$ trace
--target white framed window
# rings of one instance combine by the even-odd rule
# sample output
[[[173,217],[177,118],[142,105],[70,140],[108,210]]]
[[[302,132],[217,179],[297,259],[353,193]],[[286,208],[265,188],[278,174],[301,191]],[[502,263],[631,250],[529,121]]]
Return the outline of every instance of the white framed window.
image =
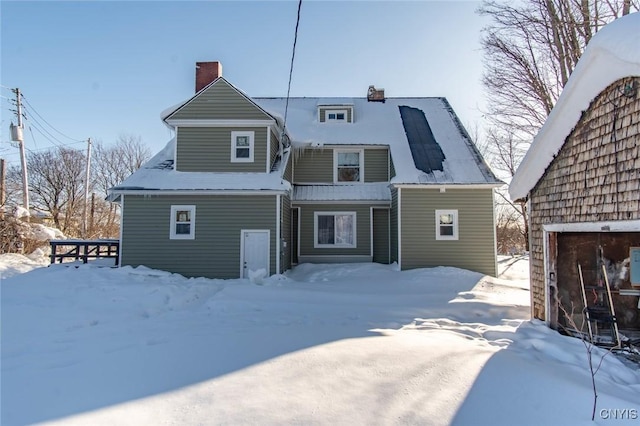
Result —
[[[196,205],[171,205],[171,218],[170,239],[195,239],[195,221]]]
[[[231,162],[254,162],[254,137],[255,133],[252,131],[231,131]]]
[[[458,210],[435,210],[435,218],[436,240],[458,240]]]
[[[334,149],[334,182],[364,182],[364,151],[352,149],[348,150]]]
[[[356,212],[314,212],[314,248],[355,248],[357,244],[356,225]]]
[[[328,122],[347,122],[347,110],[325,110],[325,121]]]

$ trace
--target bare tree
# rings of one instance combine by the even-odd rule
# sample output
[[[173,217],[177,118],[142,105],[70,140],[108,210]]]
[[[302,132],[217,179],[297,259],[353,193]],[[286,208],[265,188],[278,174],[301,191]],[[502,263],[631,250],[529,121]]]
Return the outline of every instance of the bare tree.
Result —
[[[83,184],[86,161],[85,155],[82,151],[64,148],[53,150],[29,153],[27,157],[27,165],[30,177],[29,188],[33,208],[48,214],[56,227],[66,234],[77,235],[79,222],[82,214]],[[21,174],[18,166],[9,168],[8,179],[14,185],[18,185]]]
[[[526,0],[519,2],[510,2],[486,0],[478,11],[492,20],[484,30],[481,42],[484,53],[484,68],[483,83],[487,91],[488,101],[488,116],[491,123],[501,129],[532,138],[544,122],[557,100],[591,37],[604,25],[621,16],[639,8],[639,0]]]
[[[95,189],[102,195],[106,196],[109,189],[120,183],[126,178],[141,167],[143,163],[149,159],[151,155],[149,148],[142,142],[141,137],[129,134],[121,134],[113,145],[106,145],[101,142],[95,143],[93,162],[94,160],[93,174],[95,185]]]

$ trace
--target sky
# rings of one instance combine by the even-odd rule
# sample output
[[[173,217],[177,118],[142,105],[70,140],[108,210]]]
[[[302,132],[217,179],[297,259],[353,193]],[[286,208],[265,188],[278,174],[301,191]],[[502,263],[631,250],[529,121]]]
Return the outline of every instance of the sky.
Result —
[[[9,143],[9,124],[15,120],[12,88],[20,88],[26,100],[25,145],[28,150],[35,151],[62,145],[85,150],[87,137],[110,145],[122,134],[138,136],[155,153],[171,138],[171,132],[159,118],[163,110],[187,99],[194,94],[195,62],[220,60],[225,78],[250,96],[286,97],[298,1],[126,1],[45,1],[39,2],[2,0],[0,4],[1,44],[0,73],[0,156],[17,165],[19,158],[17,146]],[[471,127],[481,124],[484,95],[480,80],[482,73],[481,31],[487,20],[475,13],[481,2],[451,1],[349,1],[306,1],[302,5],[290,96],[364,97],[370,84],[384,89],[387,97],[416,96],[445,96],[465,125]]]

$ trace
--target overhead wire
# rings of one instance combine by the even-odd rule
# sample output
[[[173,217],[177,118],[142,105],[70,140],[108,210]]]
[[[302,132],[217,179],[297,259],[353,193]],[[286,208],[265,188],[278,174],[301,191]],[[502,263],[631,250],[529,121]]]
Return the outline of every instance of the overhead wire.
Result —
[[[298,32],[300,20],[302,0],[299,0],[298,4],[297,15],[294,37],[290,67],[288,84],[287,95],[285,105],[285,110],[283,126],[283,139],[286,131],[286,126],[288,111],[289,102],[293,68],[295,56],[297,42]]]
[[[52,125],[40,114],[38,112],[35,108],[23,94],[22,98],[25,102],[26,106],[28,106],[28,108],[26,108],[36,115],[45,123],[52,129],[59,134],[75,142],[80,142],[80,140],[75,138],[73,138],[60,131]]]

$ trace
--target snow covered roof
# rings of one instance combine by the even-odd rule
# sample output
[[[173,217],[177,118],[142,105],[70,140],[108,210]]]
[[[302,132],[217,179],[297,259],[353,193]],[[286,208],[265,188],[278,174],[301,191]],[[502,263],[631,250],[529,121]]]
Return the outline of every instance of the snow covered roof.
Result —
[[[640,76],[640,13],[634,13],[618,19],[607,25],[593,36],[568,81],[562,93],[543,126],[538,133],[509,186],[509,192],[512,199],[524,198],[537,183],[559,151],[579,120],[583,111],[587,109],[594,98],[611,84],[622,78],[630,76]]]
[[[281,167],[268,174],[248,173],[221,173],[199,172],[183,172],[174,170],[173,165],[175,149],[175,137],[164,148],[144,165],[121,183],[109,191],[114,194],[125,192],[136,191],[162,190],[166,191],[197,190],[207,191],[216,190],[263,190],[288,191],[292,186],[282,178],[283,169],[281,169],[286,162],[280,162]],[[285,156],[290,155],[287,150]]]
[[[368,102],[366,98],[317,98],[290,98],[287,118],[286,129],[294,147],[308,146],[319,147],[326,145],[389,145],[396,172],[392,182],[398,184],[487,184],[498,185],[502,184],[490,170],[445,98],[434,97],[428,98],[386,98],[385,102]],[[400,106],[406,106],[421,110],[429,124],[436,142],[440,146],[445,157],[442,171],[436,170],[427,173],[417,168],[408,142],[407,135],[400,113]],[[318,122],[317,106],[328,104],[352,104],[354,109],[354,123]],[[284,117],[285,98],[253,98],[254,101],[273,116]]]
[[[391,201],[391,196],[388,183],[370,183],[347,185],[295,185],[292,199],[295,201],[341,201],[352,200],[383,201],[387,202]]]

